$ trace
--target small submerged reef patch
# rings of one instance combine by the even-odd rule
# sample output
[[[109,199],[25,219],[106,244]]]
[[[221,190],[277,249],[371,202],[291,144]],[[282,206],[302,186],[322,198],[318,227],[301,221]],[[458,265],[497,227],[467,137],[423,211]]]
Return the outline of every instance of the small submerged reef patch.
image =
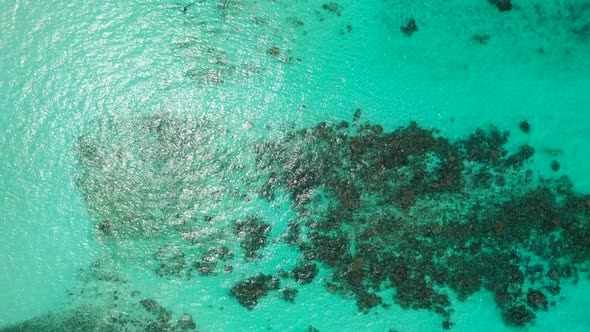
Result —
[[[410,19],[409,19],[406,25],[401,27],[400,28],[400,29],[403,33],[409,37],[412,36],[413,33],[418,31],[418,27],[414,19],[412,18]]]
[[[195,242],[222,237],[226,226],[213,216],[215,208],[227,200],[242,201],[246,194],[238,180],[233,180],[229,175],[239,174],[241,165],[235,162],[237,152],[226,146],[221,146],[218,139],[226,134],[226,130],[203,118],[181,117],[166,113],[160,113],[152,115],[121,119],[117,118],[99,119],[91,123],[79,138],[76,147],[78,159],[76,183],[83,196],[91,215],[96,221],[96,235],[101,240],[128,240],[165,238],[169,236]]]
[[[171,313],[151,299],[145,299],[128,308],[131,312],[120,310],[105,310],[105,308],[91,305],[79,307],[58,313],[51,313],[33,318],[12,326],[0,329],[3,332],[33,332],[37,331],[50,332],[60,332],[67,331],[76,332],[99,331],[148,331],[152,332],[163,331],[176,332],[197,331],[197,326],[190,314],[184,314],[174,320]]]
[[[233,232],[240,240],[240,245],[243,250],[244,255],[246,259],[253,259],[257,257],[258,251],[266,246],[268,234],[271,230],[271,226],[263,221],[258,216],[249,216],[244,220],[238,220],[234,223]]]
[[[287,65],[301,62],[300,58],[294,57],[296,45],[295,41],[304,34],[304,21],[296,16],[305,14],[288,3],[233,0],[202,1],[188,0],[168,6],[169,10],[165,15],[171,15],[170,20],[175,25],[171,50],[174,56],[183,61],[183,67],[180,75],[183,82],[199,89],[210,90],[225,86],[239,85],[264,77],[268,79],[279,71],[284,70]],[[332,14],[339,15],[341,8],[336,4],[326,4],[325,12]],[[246,32],[252,38],[243,38],[237,31]],[[236,57],[235,48],[239,48],[242,52]],[[265,40],[264,47],[260,43],[261,38]],[[290,29],[295,27],[297,31]]]
[[[318,265],[328,269],[332,275],[325,280],[326,291],[355,299],[359,310],[366,313],[376,306],[388,307],[392,301],[406,309],[428,309],[440,315],[444,329],[452,328],[452,293],[462,302],[481,289],[491,292],[507,326],[522,326],[534,321],[537,312],[553,306],[564,282],[575,282],[588,273],[587,263],[590,258],[590,195],[577,194],[567,177],[545,178],[529,168],[536,149],[525,144],[511,151],[507,146],[509,132],[492,127],[477,130],[467,137],[453,140],[443,137],[439,131],[421,127],[415,122],[388,132],[380,125],[361,121],[361,110],[356,111],[353,123],[320,123],[314,127],[289,131],[278,141],[261,141],[256,148],[257,163],[261,171],[271,174],[267,186],[284,187],[291,196],[293,208],[298,212],[297,220],[291,222],[283,241],[301,251],[303,259],[290,274],[299,284],[309,283],[316,276]],[[231,291],[251,309],[258,298],[269,290],[269,276],[259,276]],[[384,298],[385,289],[393,289],[394,297]],[[291,293],[283,290],[283,296],[289,301]]]
[[[511,0],[488,0],[489,3],[494,6],[499,10],[503,12],[509,11],[512,10],[513,6],[512,5]]]
[[[258,303],[259,298],[266,296],[269,291],[274,290],[280,290],[280,279],[270,275],[259,274],[249,278],[236,284],[231,290],[231,295],[236,298],[239,303],[251,311]]]
[[[191,314],[180,312],[174,312],[152,297],[143,295],[140,291],[130,288],[128,281],[125,277],[117,273],[117,267],[107,260],[94,262],[89,266],[79,270],[81,284],[68,292],[68,301],[67,306],[4,328],[0,328],[1,332],[61,332],[66,331],[76,332],[99,331],[134,331],[155,332],[159,331],[180,332],[197,331],[198,327]]]
[[[552,153],[543,176],[532,168],[536,150],[531,146],[509,144],[510,133],[490,125],[461,138],[447,139],[438,130],[424,128],[413,122],[389,132],[381,125],[364,121],[360,108],[355,111],[351,122],[321,123],[309,128],[287,130],[277,139],[263,138],[249,150],[241,145],[232,149],[215,139],[228,132],[207,120],[160,114],[123,120],[107,119],[95,123],[81,136],[76,147],[79,158],[77,184],[95,221],[95,236],[106,244],[122,244],[116,251],[123,256],[143,262],[160,278],[180,282],[206,276],[233,279],[226,293],[248,310],[254,310],[272,292],[290,305],[297,305],[297,296],[311,283],[323,283],[326,292],[353,299],[361,313],[396,304],[405,309],[427,309],[441,316],[443,329],[453,327],[453,298],[463,301],[482,289],[492,293],[503,320],[508,326],[522,326],[534,322],[538,311],[550,310],[560,298],[561,287],[587,275],[590,256],[590,195],[577,193],[558,162],[559,153]],[[155,329],[181,330],[195,326],[189,316],[173,317],[152,298],[112,293],[113,302],[125,297],[126,312],[150,314]],[[292,266],[280,266],[275,270],[242,271],[244,264],[261,264],[268,260],[268,245],[287,245],[297,257]],[[271,208],[276,200],[286,200],[293,216],[280,224],[258,210],[262,204]],[[124,287],[125,280],[97,267],[88,279]],[[100,313],[79,300],[68,315]],[[520,137],[527,137],[530,127],[527,121],[513,124]],[[135,324],[135,318],[119,316],[124,324]],[[91,299],[87,290],[79,299]]]

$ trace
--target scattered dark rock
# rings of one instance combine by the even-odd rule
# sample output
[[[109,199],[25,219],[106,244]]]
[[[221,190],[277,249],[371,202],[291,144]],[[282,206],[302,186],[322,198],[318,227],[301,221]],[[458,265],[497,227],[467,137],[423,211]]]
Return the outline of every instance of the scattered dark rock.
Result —
[[[222,246],[214,250],[215,256],[219,259],[223,261],[229,260],[233,259],[234,255],[229,249],[227,246]]]
[[[298,293],[298,290],[294,288],[289,287],[285,287],[281,292],[282,298],[287,302],[295,303],[294,302],[294,301]]]
[[[504,147],[510,133],[506,132],[500,132],[497,128],[492,126],[487,132],[478,128],[475,133],[470,135],[469,139],[463,142],[463,144],[466,151],[466,156],[467,160],[474,161],[486,164],[497,164],[501,158],[508,154]]]
[[[223,246],[219,248],[211,248],[206,252],[202,256],[200,260],[194,262],[193,266],[199,275],[203,275],[204,276],[209,275],[213,275],[217,274],[217,261],[220,260],[224,261],[231,258],[233,255],[226,246]]]
[[[438,130],[422,128],[415,121],[387,133],[381,125],[362,122],[361,109],[354,111],[352,126],[347,122],[332,124],[324,122],[312,127],[298,130],[291,128],[277,142],[262,142],[256,149],[256,163],[272,182],[272,190],[287,190],[291,195],[293,209],[298,213],[283,239],[301,251],[303,259],[290,274],[280,273],[281,277],[291,277],[301,285],[315,280],[319,264],[332,273],[325,276],[326,290],[331,293],[352,298],[361,312],[369,312],[375,306],[387,306],[394,301],[404,308],[429,310],[442,316],[444,328],[451,327],[453,309],[449,300],[449,288],[463,301],[481,288],[490,291],[507,325],[522,326],[534,321],[536,310],[549,310],[559,298],[563,282],[576,283],[584,274],[582,268],[590,259],[590,196],[576,193],[567,177],[542,178],[532,169],[522,168],[536,151],[526,144],[515,150],[507,147],[509,133],[493,127],[478,130],[466,138],[453,140],[443,137]],[[233,259],[228,247],[212,248],[199,257],[172,242],[159,248],[155,254],[158,274],[165,277],[180,276],[196,271],[201,274],[217,273],[217,262]],[[271,226],[254,215],[235,222],[232,230],[239,240],[246,259],[254,258],[267,243]],[[231,293],[244,308],[253,309],[268,292],[279,289],[280,280],[272,276],[260,274],[233,285]],[[168,151],[167,158],[193,146],[180,140],[189,129],[180,121],[158,119],[145,128],[163,146],[182,146]],[[157,221],[144,230],[140,223],[124,224],[131,216],[120,217],[113,213],[99,218],[98,230],[103,234],[137,236],[168,231],[157,226],[166,222],[151,215]],[[133,321],[144,330],[160,331],[173,330],[170,326],[192,328],[189,317],[185,317],[185,323],[171,321],[171,313],[152,299],[133,304],[149,317],[146,322]],[[99,167],[107,155],[96,142],[83,138],[79,143],[81,162],[87,167]],[[96,273],[91,279],[120,285],[125,281],[110,273]],[[89,183],[80,186],[90,202],[101,193]],[[280,294],[288,302],[296,296],[296,289],[285,287]],[[381,298],[377,294],[385,288],[395,288],[394,298]],[[96,330],[97,321],[84,320],[85,330]],[[523,121],[518,127],[524,132],[531,130]],[[109,294],[109,299],[121,300],[121,294]],[[198,134],[188,135],[190,142],[198,140]],[[204,223],[214,224],[216,218],[205,218]],[[223,272],[231,272],[231,265],[224,264]],[[534,261],[520,252],[535,254]],[[201,258],[188,263],[185,256]],[[165,216],[178,223],[173,214]]]
[[[446,330],[450,330],[454,324],[452,322],[448,321],[443,321],[442,326],[442,328]]]
[[[363,290],[362,288],[358,288],[354,290],[357,301],[357,306],[362,312],[367,313],[369,309],[370,309],[379,305],[382,304],[382,298],[371,292]]]
[[[290,276],[289,272],[283,269],[279,269],[277,272],[277,275],[282,278],[289,278]]]
[[[336,14],[337,16],[341,16],[342,8],[339,4],[334,2],[329,2],[331,3],[325,3],[322,5],[322,9],[329,12]]]
[[[271,230],[271,226],[261,220],[256,216],[249,216],[244,220],[238,220],[234,223],[233,232],[241,241],[241,246],[244,251],[244,254],[247,259],[256,259],[257,251],[265,246],[266,246],[268,234]]]
[[[524,145],[519,148],[518,152],[512,155],[511,155],[507,158],[506,159],[504,164],[508,167],[515,167],[519,168],[523,166],[525,161],[531,158],[534,155],[535,149],[528,145]]]
[[[405,26],[400,27],[400,29],[403,33],[409,37],[413,35],[413,33],[417,32],[418,31],[418,27],[414,19],[412,18],[410,18]]]
[[[266,181],[262,187],[259,192],[259,196],[263,198],[268,201],[271,201],[275,199],[275,191],[277,186],[277,182],[276,177],[271,174],[271,175],[267,181]]]
[[[377,135],[381,135],[383,132],[383,127],[380,125],[375,125],[372,127],[372,131]]]
[[[351,26],[350,24],[346,26],[346,28],[347,32],[351,32],[353,28],[352,25]]]
[[[287,18],[287,22],[291,24],[294,27],[300,27],[304,26],[304,22],[298,18],[296,17],[289,17],[291,18]]]
[[[489,3],[493,5],[501,11],[503,12],[506,11],[510,11],[513,7],[512,8],[511,0],[488,0]]]
[[[170,329],[171,327],[170,321],[172,314],[171,312],[167,310],[162,306],[158,304],[155,300],[151,299],[145,299],[139,302],[145,310],[152,315],[155,316],[155,319],[147,319],[146,322],[147,327],[145,331],[154,331]]]
[[[473,40],[479,44],[484,45],[489,41],[490,37],[491,36],[487,35],[488,34],[482,35],[474,34],[472,38]]]
[[[357,108],[354,113],[353,116],[353,122],[357,122],[360,118],[362,115],[362,110],[359,108]]]
[[[160,265],[156,271],[159,276],[180,276],[182,272],[185,265],[185,255],[183,251],[179,245],[166,244],[158,249],[156,254],[156,258]]]
[[[113,307],[90,304],[69,308],[64,311],[42,315],[11,326],[4,327],[0,330],[7,332],[28,331],[142,331],[148,332],[165,331],[181,331],[194,330],[196,326],[189,314],[184,314],[178,322],[174,323],[170,320],[171,312],[162,307],[152,299],[147,299],[139,303],[139,312],[130,312],[137,309],[136,305],[117,310],[117,314],[113,316]]]
[[[290,222],[288,226],[287,234],[284,237],[285,242],[289,245],[293,245],[298,243],[299,242],[300,230],[300,226],[298,223],[294,222]]]
[[[521,121],[519,125],[519,129],[524,133],[529,133],[530,131],[530,124],[526,121]]]
[[[572,32],[579,36],[581,38],[585,40],[586,39],[590,36],[590,21],[579,28],[576,28],[572,29]]]
[[[296,280],[298,284],[308,284],[312,282],[315,277],[318,273],[318,269],[314,262],[305,262],[304,263],[297,265],[291,272],[292,277]]]
[[[330,266],[336,266],[341,264],[342,262],[349,261],[351,256],[349,251],[350,245],[349,241],[342,237],[333,237],[325,235],[321,235],[318,233],[313,233],[312,239],[313,249],[308,253],[308,257],[318,260]]]
[[[422,128],[415,121],[387,133],[380,124],[363,123],[360,109],[353,115],[353,124],[322,122],[315,126],[298,130],[291,128],[277,142],[262,142],[256,149],[256,162],[276,189],[289,191],[297,215],[283,239],[301,251],[302,261],[287,275],[302,285],[316,279],[319,264],[330,272],[325,278],[326,291],[356,300],[359,311],[367,313],[377,306],[385,307],[394,301],[404,308],[429,310],[441,316],[444,328],[451,327],[452,311],[448,289],[452,290],[462,301],[482,288],[490,291],[507,325],[522,326],[534,321],[536,310],[547,310],[559,298],[562,282],[575,283],[585,276],[582,268],[590,259],[590,196],[576,193],[567,177],[542,178],[532,169],[522,168],[534,154],[534,147],[525,145],[513,150],[506,144],[510,133],[493,127],[477,131],[464,139],[448,140],[438,130]],[[202,274],[216,273],[218,262],[233,259],[229,247],[213,248],[198,256],[171,241],[156,251],[158,274],[165,277],[187,275],[195,270]],[[246,259],[253,259],[268,240],[271,226],[253,215],[234,223],[232,230],[239,240]],[[259,274],[233,285],[231,293],[244,308],[253,309],[264,296],[280,287],[280,280],[270,275]],[[179,322],[171,322],[171,313],[152,299],[146,299],[135,305],[149,317],[143,330],[162,331],[181,327]],[[171,145],[181,144],[176,137],[187,128],[174,121],[178,131],[159,124],[148,130],[166,132],[154,138]],[[145,233],[129,230],[116,218],[101,217],[97,220],[110,220],[98,231],[119,234],[124,230],[140,237],[155,228],[145,229]],[[100,164],[103,153],[85,142],[84,155],[87,165]],[[118,284],[125,282],[111,273],[94,274],[91,279]],[[294,298],[297,290],[285,287],[280,294],[287,302]],[[396,288],[392,298],[381,298],[377,294],[387,288]],[[109,294],[109,299],[121,300],[120,294]],[[534,261],[521,252],[534,254]],[[215,220],[210,218],[203,222],[213,224]],[[187,328],[192,326],[186,316]],[[89,200],[94,192],[88,190]],[[92,322],[87,330],[93,330]]]
[[[560,168],[560,164],[555,160],[553,160],[551,164],[551,169],[554,171],[558,171]]]
[[[176,327],[182,330],[194,330],[196,329],[196,325],[191,315],[184,313],[179,319],[176,325]]]
[[[163,307],[154,300],[154,299],[149,298],[147,299],[141,300],[140,303],[146,311],[153,314],[157,316],[169,315],[169,312]]]
[[[535,318],[537,316],[528,309],[527,309],[525,305],[518,305],[520,306],[511,307],[507,309],[507,310],[503,312],[503,318],[506,324],[510,326],[524,326]]]
[[[241,305],[245,307],[249,310],[251,310],[257,305],[260,298],[266,296],[269,291],[274,290],[278,290],[280,286],[280,280],[270,275],[259,274],[249,278],[233,286],[231,290],[231,295],[235,297]]]
[[[547,298],[541,291],[537,290],[530,290],[527,294],[527,302],[529,306],[530,307],[535,310],[537,310],[542,309],[547,310],[548,305]]]
[[[311,128],[288,132],[285,140],[267,150],[258,151],[257,160],[276,176],[278,182],[294,194],[293,206],[298,212],[298,221],[289,227],[297,230],[289,243],[297,243],[307,265],[300,264],[290,275],[301,283],[316,270],[309,263],[321,264],[332,272],[325,282],[327,292],[355,299],[359,311],[366,313],[376,306],[386,306],[392,300],[404,308],[429,310],[443,317],[443,328],[451,328],[452,307],[447,289],[452,289],[461,301],[483,288],[495,294],[495,301],[507,325],[523,326],[535,319],[534,310],[544,310],[561,291],[559,283],[563,279],[579,280],[577,267],[590,259],[590,226],[583,222],[590,214],[590,198],[573,192],[572,185],[565,176],[552,180],[535,176],[535,171],[523,167],[536,150],[525,144],[512,153],[507,147],[509,132],[492,127],[477,130],[467,138],[452,141],[440,136],[440,131],[421,128],[414,122],[387,133],[381,126],[361,122],[361,110],[356,110],[351,127],[323,122]],[[533,253],[547,264],[532,263],[526,255],[518,255],[516,248]],[[394,299],[382,299],[375,291],[395,287]],[[306,184],[305,189],[290,183],[298,179]],[[567,264],[550,264],[557,258]]]
[[[278,47],[274,46],[270,48],[267,52],[269,55],[274,56],[279,56],[280,54],[280,49]]]

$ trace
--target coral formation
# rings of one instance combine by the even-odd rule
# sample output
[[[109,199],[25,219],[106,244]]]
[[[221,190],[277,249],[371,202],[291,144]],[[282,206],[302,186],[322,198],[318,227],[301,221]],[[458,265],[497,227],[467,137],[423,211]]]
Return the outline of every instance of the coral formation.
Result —
[[[266,296],[269,291],[280,289],[280,280],[270,275],[259,274],[238,283],[231,288],[231,295],[236,298],[238,302],[249,310],[251,310],[257,305],[260,298]]]
[[[339,4],[334,2],[329,2],[331,3],[325,3],[322,5],[322,9],[326,11],[330,12],[337,15],[337,16],[341,16],[342,12],[342,8]]]
[[[137,331],[154,332],[159,331],[180,332],[193,331],[197,329],[197,325],[189,313],[176,314],[151,297],[140,298],[141,292],[127,288],[127,280],[116,273],[115,267],[105,262],[96,261],[87,268],[81,269],[80,273],[82,284],[77,288],[70,291],[68,296],[78,301],[61,311],[56,311],[41,315],[11,326],[0,328],[0,331],[9,332],[31,331],[56,332],[69,331],[76,332],[99,331]]]
[[[509,11],[513,8],[512,5],[511,0],[488,0],[488,2],[494,6],[499,10],[503,12],[505,11]]]
[[[272,202],[279,191],[287,191],[298,217],[290,221],[279,240],[300,251],[303,258],[289,271],[276,271],[280,279],[292,278],[297,286],[283,288],[280,294],[285,301],[293,302],[298,290],[316,279],[320,265],[332,272],[325,282],[326,291],[354,298],[360,311],[367,312],[377,306],[387,307],[392,301],[407,309],[428,309],[441,315],[444,329],[453,327],[450,291],[462,301],[481,289],[490,290],[507,325],[524,325],[534,320],[536,310],[547,310],[559,295],[561,282],[578,279],[590,257],[589,234],[590,196],[575,193],[567,177],[543,178],[527,167],[536,150],[528,145],[508,149],[509,134],[493,126],[477,130],[463,139],[448,140],[436,130],[423,128],[414,122],[387,132],[382,125],[362,122],[362,110],[356,109],[351,123],[344,121],[333,124],[322,122],[310,128],[288,130],[279,140],[262,140],[255,147],[255,169],[261,181],[251,183],[244,192],[257,193],[262,201]],[[222,222],[213,214],[193,214],[213,176],[218,199],[229,197],[220,188],[228,192],[227,169],[215,171],[231,155],[209,140],[215,127],[205,122],[185,121],[166,116],[133,119],[122,124],[107,122],[100,124],[95,132],[81,138],[78,147],[81,171],[78,183],[97,219],[96,232],[105,239],[151,238],[162,235],[171,240],[154,249],[155,271],[161,277],[190,279],[193,275],[206,276],[233,272],[233,264],[218,264],[233,259],[233,252],[240,249],[246,262],[259,258],[261,249],[268,244],[271,226],[257,214]],[[266,294],[279,289],[280,280],[272,275],[259,274],[235,284],[229,292],[241,305],[252,310]],[[218,245],[208,239],[208,227],[226,241],[228,229],[237,240]],[[141,184],[124,169],[130,165],[150,178]],[[148,312],[168,317],[148,300],[141,303]],[[382,290],[395,288],[394,297],[384,298]],[[526,133],[531,127],[523,120],[518,128]],[[171,182],[178,185],[178,190],[164,190]],[[209,167],[206,178],[199,175],[203,167]],[[560,166],[555,160],[550,167],[556,172]],[[118,188],[107,186],[116,179]],[[135,128],[130,134],[129,123]]]
[[[412,34],[418,31],[418,27],[414,19],[412,18],[410,18],[405,26],[400,27],[400,29],[403,33],[409,37],[413,35]]]
[[[353,297],[360,311],[366,312],[378,305],[387,306],[388,299],[382,298],[382,290],[389,288],[396,289],[392,300],[404,308],[432,310],[442,316],[444,329],[452,327],[450,290],[462,301],[481,288],[493,293],[506,324],[520,326],[535,320],[535,311],[546,310],[550,299],[558,297],[560,283],[578,278],[590,256],[588,249],[590,196],[575,193],[567,178],[545,179],[524,168],[536,150],[526,144],[511,153],[506,146],[510,133],[493,127],[477,130],[466,138],[451,141],[441,136],[436,130],[424,129],[414,122],[387,133],[382,126],[360,122],[361,110],[356,110],[352,126],[322,123],[312,128],[290,131],[279,142],[263,142],[256,147],[259,169],[273,174],[274,184],[290,190],[293,206],[299,213],[298,221],[291,223],[284,241],[299,248],[308,262],[299,264],[292,274],[302,285],[312,275],[314,261],[333,271],[326,283],[326,291]]]
[[[240,184],[227,176],[239,173],[239,165],[227,166],[236,153],[219,144],[216,136],[223,135],[225,130],[202,118],[182,117],[164,113],[159,113],[149,116],[140,116],[126,119],[112,118],[101,119],[91,123],[80,137],[76,148],[79,161],[76,182],[83,195],[91,215],[95,221],[98,239],[119,241],[130,239],[156,239],[170,236],[195,243],[208,239],[222,238],[229,221],[221,222],[209,214],[224,199],[240,198]]]
[[[271,230],[271,226],[261,220],[256,216],[249,216],[244,220],[238,220],[234,223],[233,232],[241,241],[241,246],[247,259],[251,259],[256,258],[257,252],[266,245],[268,234]]]

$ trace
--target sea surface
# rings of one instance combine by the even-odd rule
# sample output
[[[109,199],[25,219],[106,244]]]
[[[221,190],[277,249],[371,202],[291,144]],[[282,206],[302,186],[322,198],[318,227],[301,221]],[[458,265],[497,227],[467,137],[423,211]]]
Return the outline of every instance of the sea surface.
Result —
[[[590,2],[583,0],[364,0],[258,0],[64,1],[0,0],[0,331],[517,331],[590,331]]]

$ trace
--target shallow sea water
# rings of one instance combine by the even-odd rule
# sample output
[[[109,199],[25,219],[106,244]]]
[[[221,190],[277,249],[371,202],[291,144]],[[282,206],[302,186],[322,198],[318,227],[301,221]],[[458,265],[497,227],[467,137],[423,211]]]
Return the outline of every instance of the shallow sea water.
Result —
[[[378,293],[388,305],[358,311],[355,291],[329,291],[335,269],[320,259],[311,259],[320,271],[309,284],[299,284],[291,277],[279,277],[282,286],[299,290],[293,304],[281,298],[282,291],[270,291],[249,310],[232,296],[231,288],[257,273],[279,276],[281,269],[291,271],[307,253],[284,240],[289,223],[307,221],[333,207],[335,198],[327,194],[298,202],[290,185],[277,185],[270,200],[262,191],[275,162],[290,165],[279,152],[261,166],[259,148],[277,143],[295,159],[313,151],[299,132],[325,121],[330,125],[348,121],[354,136],[364,123],[379,124],[386,134],[415,120],[422,128],[439,129],[438,135],[457,142],[479,129],[492,125],[511,134],[505,147],[512,153],[525,143],[536,150],[521,170],[532,169],[535,177],[558,178],[565,174],[580,197],[590,192],[589,166],[590,152],[590,3],[580,0],[512,0],[513,10],[501,11],[487,1],[443,1],[379,0],[362,2],[206,0],[198,1],[52,1],[4,0],[0,2],[0,331],[114,330],[121,328],[146,330],[145,322],[153,319],[152,330],[181,330],[182,314],[189,314],[199,331],[312,331],[311,326],[320,331],[437,331],[448,320],[453,331],[585,331],[590,330],[588,260],[576,261],[576,276],[557,278],[561,288],[548,310],[535,310],[536,319],[521,327],[507,326],[490,290],[478,289],[462,301],[450,290],[450,319],[427,309],[403,308],[392,299],[399,290],[384,283]],[[255,215],[269,227],[251,256],[243,248],[250,231],[236,231],[236,220],[246,220]],[[230,258],[213,255],[217,262],[210,276],[202,254],[225,246],[236,255]],[[419,29],[409,37],[399,29],[413,17]],[[568,261],[567,253],[557,250],[553,258],[540,262]],[[473,202],[480,191],[462,190],[465,202]],[[413,210],[405,215],[421,222],[428,218]],[[439,209],[436,198],[420,202],[434,210]],[[580,227],[588,227],[588,214],[580,213]],[[527,120],[531,132],[519,130],[519,122]],[[356,237],[345,224],[338,232]],[[281,166],[269,178],[280,177]],[[552,170],[552,161],[559,162],[559,170]]]

